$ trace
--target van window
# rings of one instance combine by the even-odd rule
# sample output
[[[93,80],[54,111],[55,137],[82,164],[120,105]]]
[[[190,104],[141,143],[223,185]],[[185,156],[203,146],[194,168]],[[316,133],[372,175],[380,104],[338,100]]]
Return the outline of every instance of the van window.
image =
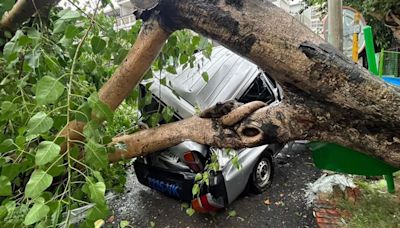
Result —
[[[274,87],[275,89],[277,86],[276,82],[268,73],[264,72],[265,76],[267,76],[267,77]]]
[[[238,101],[244,103],[246,103],[257,100],[262,101],[268,104],[272,103],[274,100],[274,96],[273,96],[269,87],[266,81],[267,80],[263,75],[259,74],[256,78],[243,95]]]

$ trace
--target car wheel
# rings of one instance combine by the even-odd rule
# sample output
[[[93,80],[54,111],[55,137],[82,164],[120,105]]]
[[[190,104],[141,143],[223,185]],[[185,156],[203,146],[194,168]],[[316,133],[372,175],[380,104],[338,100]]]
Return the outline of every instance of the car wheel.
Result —
[[[266,189],[270,187],[272,180],[274,169],[272,160],[272,156],[268,153],[264,152],[260,157],[254,168],[249,180],[249,190],[254,193],[259,194],[266,190]]]

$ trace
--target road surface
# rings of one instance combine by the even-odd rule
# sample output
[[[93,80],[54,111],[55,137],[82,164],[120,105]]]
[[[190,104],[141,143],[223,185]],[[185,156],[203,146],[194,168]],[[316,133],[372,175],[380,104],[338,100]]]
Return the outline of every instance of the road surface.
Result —
[[[112,221],[112,226],[116,227],[120,220],[127,220],[134,227],[253,227],[315,227],[315,223],[312,214],[312,210],[305,206],[304,189],[307,183],[313,182],[321,176],[321,172],[315,168],[312,162],[311,155],[305,146],[301,144],[295,144],[292,150],[284,149],[275,161],[275,174],[271,188],[263,194],[255,195],[243,196],[239,198],[224,211],[212,215],[208,214],[195,214],[191,217],[186,214],[181,202],[165,196],[138,183],[135,175],[133,172],[128,175],[125,194],[119,195],[110,202],[110,207],[113,214]],[[237,216],[229,217],[230,211],[235,211]]]

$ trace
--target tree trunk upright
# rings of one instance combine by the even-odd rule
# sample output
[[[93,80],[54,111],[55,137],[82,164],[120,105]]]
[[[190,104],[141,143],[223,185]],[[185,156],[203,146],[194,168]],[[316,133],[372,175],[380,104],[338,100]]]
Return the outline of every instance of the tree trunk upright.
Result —
[[[343,19],[342,4],[342,0],[328,0],[328,42],[334,46],[337,50],[343,51]]]

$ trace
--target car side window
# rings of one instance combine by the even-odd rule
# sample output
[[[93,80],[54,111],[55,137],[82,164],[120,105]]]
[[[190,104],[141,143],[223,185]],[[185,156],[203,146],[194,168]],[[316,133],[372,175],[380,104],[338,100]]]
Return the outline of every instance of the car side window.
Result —
[[[246,103],[257,100],[262,101],[268,104],[272,103],[274,101],[274,97],[266,81],[266,79],[263,75],[259,74],[253,82],[238,101],[244,103]]]

